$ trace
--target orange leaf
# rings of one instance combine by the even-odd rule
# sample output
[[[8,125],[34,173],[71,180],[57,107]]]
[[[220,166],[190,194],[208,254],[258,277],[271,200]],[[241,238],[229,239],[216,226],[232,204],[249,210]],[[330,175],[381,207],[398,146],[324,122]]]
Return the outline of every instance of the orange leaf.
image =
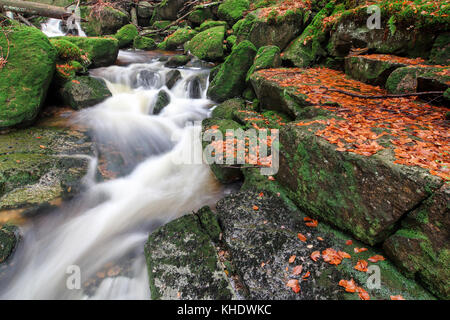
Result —
[[[298,232],[297,237],[298,237],[300,241],[305,242],[307,241],[307,239],[303,234],[299,233]]]
[[[310,276],[310,272],[309,271],[307,272],[306,273],[302,278],[304,280],[305,280]]]
[[[338,254],[342,259],[347,258],[351,258],[351,255],[344,251],[338,251]]]
[[[358,253],[363,252],[369,250],[366,248],[359,248],[355,247],[354,250],[355,253]]]
[[[318,223],[318,220],[313,220],[310,222],[305,223],[306,226],[311,227],[317,227]]]
[[[338,285],[344,287],[346,292],[355,292],[357,288],[356,284],[353,279],[349,280],[340,280]]]
[[[368,271],[367,266],[368,268],[368,264],[367,261],[363,260],[358,260],[358,261],[355,267],[353,268],[355,269],[362,272],[366,272]]]
[[[289,259],[289,263],[293,263],[295,261],[296,257],[296,255],[292,255]]]
[[[380,255],[377,255],[373,256],[367,259],[371,262],[375,263],[379,261],[383,261],[386,259],[382,256]]]
[[[356,289],[361,300],[370,300],[370,297],[368,293],[361,287],[357,287]]]
[[[316,262],[317,260],[320,256],[320,252],[318,251],[314,251],[310,256],[311,259]]]
[[[353,243],[353,241],[351,240],[347,240],[345,244],[348,245],[352,245]]]
[[[390,299],[393,300],[406,300],[400,295],[396,295],[394,296],[390,296]]]
[[[296,279],[292,279],[288,281],[286,285],[292,289],[295,293],[298,293],[300,290],[299,281]]]
[[[295,266],[293,269],[292,275],[296,276],[297,275],[298,275],[302,273],[302,269],[303,269],[302,265],[298,265],[299,266]]]
[[[253,207],[254,212],[255,211],[259,210],[259,207],[255,205]]]

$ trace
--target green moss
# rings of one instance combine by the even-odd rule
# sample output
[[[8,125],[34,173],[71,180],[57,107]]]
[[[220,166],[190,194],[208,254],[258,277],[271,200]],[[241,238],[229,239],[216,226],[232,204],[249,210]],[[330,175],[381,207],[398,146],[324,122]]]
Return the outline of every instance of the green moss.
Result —
[[[206,30],[194,36],[185,46],[185,50],[190,52],[197,57],[202,60],[212,61],[216,61],[222,59],[224,54],[223,46],[223,42],[225,33],[225,26],[218,26]]]
[[[280,49],[276,46],[264,46],[259,48],[255,57],[254,62],[250,69],[249,69],[246,77],[246,81],[249,81],[251,75],[256,71],[263,69],[276,68],[281,66]]]
[[[167,20],[164,20],[160,21],[155,21],[152,25],[153,28],[158,29],[163,29],[165,28],[173,22],[168,20]]]
[[[92,7],[86,6],[80,6],[80,14],[82,19],[87,20],[81,22],[82,28],[88,36],[97,36],[108,35],[116,33],[118,29],[125,25],[129,22],[129,16],[125,13],[120,10],[113,8],[109,6],[103,6],[99,12],[93,12]]]
[[[73,109],[78,110],[95,105],[101,102],[107,98],[111,96],[111,94],[106,85],[105,81],[102,79],[95,78],[88,76],[80,76],[76,77],[71,81],[66,82],[62,90],[62,97],[65,104],[71,106]]]
[[[137,49],[144,50],[153,50],[157,48],[156,42],[151,38],[150,37],[138,36],[134,38],[133,43],[133,47]]]
[[[11,225],[5,225],[0,228],[0,264],[1,264],[6,261],[13,251],[16,245],[17,241],[17,235],[16,237],[17,228]]]
[[[226,0],[218,7],[218,16],[229,23],[229,25],[232,25],[242,18],[245,11],[249,9],[250,5],[249,0]]]
[[[206,21],[205,21],[199,26],[198,31],[201,32],[211,28],[221,26],[226,27],[227,23],[224,21],[220,21],[208,20]]]
[[[0,129],[8,128],[13,126],[30,124],[36,117],[45,99],[48,87],[54,74],[57,51],[42,32],[35,28],[17,25],[13,26],[5,26],[0,33],[0,47],[3,48],[3,53],[5,57],[8,47],[9,51],[6,64],[0,69]]]
[[[68,61],[72,60],[81,61],[81,57],[83,53],[83,52],[78,46],[73,43],[63,39],[50,39],[50,41],[55,47],[57,51],[58,57],[60,60],[64,61]]]
[[[164,41],[159,44],[158,43],[158,48],[162,50],[174,50],[188,41],[194,37],[197,33],[196,31],[191,29],[192,28],[186,27],[188,28],[181,28],[177,30],[172,34],[165,38]]]
[[[208,8],[200,8],[195,10],[188,16],[188,20],[192,22],[193,24],[198,25],[199,25],[208,20],[213,18],[213,14],[212,14],[210,9]]]
[[[252,43],[246,40],[237,45],[226,59],[217,74],[212,81],[208,90],[208,96],[217,101],[223,101],[241,95],[245,87],[245,81],[246,75],[253,62],[254,57],[256,54],[256,49]]]
[[[136,27],[132,24],[128,24],[120,28],[114,36],[119,42],[119,48],[123,48],[129,45],[133,42],[134,38],[138,36],[138,31]]]

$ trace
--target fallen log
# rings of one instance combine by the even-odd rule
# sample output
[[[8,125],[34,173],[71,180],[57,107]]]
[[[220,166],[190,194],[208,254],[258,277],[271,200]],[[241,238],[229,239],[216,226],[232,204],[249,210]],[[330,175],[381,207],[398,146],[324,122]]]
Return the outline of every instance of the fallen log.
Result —
[[[45,4],[40,3],[30,2],[19,0],[0,0],[0,8],[2,8],[6,11],[10,11],[22,14],[24,13],[32,15],[36,15],[44,17],[60,19],[68,18],[72,13],[67,12],[64,8]]]

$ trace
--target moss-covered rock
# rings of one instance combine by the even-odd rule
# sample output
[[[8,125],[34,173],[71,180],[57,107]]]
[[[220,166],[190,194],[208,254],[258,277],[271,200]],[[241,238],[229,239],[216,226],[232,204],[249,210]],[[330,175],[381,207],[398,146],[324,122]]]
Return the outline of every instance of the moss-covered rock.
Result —
[[[132,24],[128,24],[120,28],[114,36],[119,42],[119,48],[123,48],[129,45],[133,42],[134,38],[138,36],[138,31],[136,27]]]
[[[5,225],[1,227],[0,228],[0,264],[1,264],[6,261],[13,251],[16,245],[18,239],[16,234],[17,232],[17,228],[11,225]]]
[[[164,41],[158,44],[158,48],[162,50],[174,50],[181,46],[188,41],[194,37],[197,33],[196,31],[188,27],[186,28],[181,28],[177,30],[173,33],[164,39]]]
[[[156,44],[155,40],[149,37],[141,36],[136,36],[133,41],[133,46],[135,49],[146,50],[153,50],[157,48],[157,44]]]
[[[163,20],[159,21],[155,21],[152,25],[153,28],[157,29],[161,29],[165,28],[172,23],[172,21],[166,20]]]
[[[168,72],[167,72],[165,76],[166,80],[166,85],[170,90],[176,84],[178,80],[183,79],[179,70],[172,70]]]
[[[122,11],[111,7],[105,6],[100,9],[102,10],[95,10],[93,6],[80,6],[80,10],[81,16],[85,21],[81,23],[82,28],[88,36],[99,36],[113,34],[117,32],[121,27],[129,23],[130,19],[128,15]]]
[[[195,25],[199,25],[210,19],[211,19],[215,18],[209,7],[200,7],[195,10],[188,16],[188,20]]]
[[[62,39],[50,39],[51,44],[55,47],[57,51],[58,57],[61,61],[69,61],[73,60],[77,61],[81,61],[82,54],[84,53],[77,45],[69,41]]]
[[[253,64],[249,70],[247,74],[246,81],[249,81],[251,75],[256,71],[263,69],[273,68],[277,68],[281,66],[280,49],[276,46],[264,46],[259,48],[255,57]]]
[[[303,29],[303,25],[309,18],[309,11],[298,11],[287,10],[283,15],[279,15],[274,19],[272,19],[263,14],[259,9],[248,14],[245,18],[238,21],[233,27],[234,34],[237,36],[237,42],[248,40],[254,44],[258,48],[263,46],[272,45],[278,46],[282,51]]]
[[[61,90],[61,95],[65,104],[76,110],[78,110],[96,105],[111,96],[111,93],[107,87],[105,82],[103,79],[86,76],[78,76],[67,82],[66,83]]]
[[[208,89],[208,96],[215,101],[221,102],[234,97],[240,96],[245,88],[245,81],[247,73],[252,64],[257,51],[254,45],[250,42],[246,40],[236,45],[232,52],[221,66],[219,71],[212,81]]]
[[[450,222],[449,218],[450,206],[450,186],[447,184],[425,201],[402,221],[402,228],[384,242],[384,247],[389,256],[410,278],[418,279],[434,294],[443,299],[450,299],[450,271],[448,267],[450,260],[450,245],[448,241],[450,234]]]
[[[151,234],[145,247],[151,293],[152,299],[231,299],[234,295],[233,290],[216,252],[214,241],[218,240],[220,231],[216,216],[209,208],[205,207],[196,214],[189,214],[173,221],[158,229]]]
[[[0,47],[3,48],[3,55],[7,58],[6,63],[0,70],[0,129],[10,128],[17,126],[24,126],[32,123],[38,114],[45,100],[48,88],[54,74],[57,55],[56,49],[50,43],[48,39],[42,32],[35,28],[16,25],[2,27],[0,34]]]
[[[201,32],[214,27],[222,26],[226,27],[227,25],[228,24],[224,21],[206,20],[208,21],[205,21],[199,26],[197,31]]]
[[[450,65],[450,33],[448,33],[450,32],[444,33],[437,36],[432,48],[429,59],[430,63],[440,65]]]
[[[185,0],[162,0],[156,9],[156,13],[158,17],[162,20],[169,20],[173,21],[177,19],[177,14],[178,16],[179,11],[183,6],[185,4]]]
[[[232,25],[242,18],[244,14],[244,12],[248,10],[250,6],[249,0],[225,0],[218,8],[218,14],[219,18],[223,20],[228,22],[230,26]]]
[[[410,66],[397,69],[391,73],[386,82],[386,89],[391,93],[397,94],[398,93],[420,92],[429,91],[444,91],[449,87],[448,84],[450,80],[450,76],[445,76],[445,74],[449,68],[441,68],[418,66],[420,67]]]
[[[164,90],[160,90],[158,94],[157,99],[154,106],[153,110],[153,114],[157,115],[158,114],[170,103],[170,97],[168,93]]]
[[[191,59],[189,56],[185,55],[174,55],[173,57],[172,55],[164,65],[165,67],[174,68],[182,66],[187,64]]]
[[[57,39],[61,39],[66,40],[73,43],[86,52],[88,57],[92,64],[90,65],[93,67],[99,67],[108,66],[114,64],[117,58],[119,49],[119,42],[117,39],[110,37],[84,37],[67,36],[63,37],[54,37]]]
[[[233,98],[222,103],[213,109],[212,114],[212,118],[235,120],[235,112],[245,109],[245,101],[240,98]]]
[[[217,26],[219,27],[214,27],[201,32],[193,37],[185,46],[185,50],[188,51],[200,59],[210,61],[216,61],[222,59],[224,55],[223,44],[225,33],[225,26]]]

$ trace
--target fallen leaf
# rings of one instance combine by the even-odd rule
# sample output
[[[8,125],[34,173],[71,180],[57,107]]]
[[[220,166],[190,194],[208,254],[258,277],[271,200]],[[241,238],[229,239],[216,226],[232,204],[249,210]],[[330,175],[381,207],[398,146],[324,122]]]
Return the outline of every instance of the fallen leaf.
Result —
[[[317,227],[318,223],[318,220],[313,220],[310,222],[306,222],[305,225],[309,227]]]
[[[373,256],[367,259],[371,262],[375,263],[379,261],[383,261],[386,259],[382,256],[380,255],[377,255]]]
[[[316,262],[317,260],[320,256],[320,252],[319,251],[315,251],[311,253],[310,257],[312,260]]]
[[[299,233],[298,232],[297,237],[298,237],[300,241],[305,242],[307,241],[307,239],[303,234]]]
[[[343,259],[346,258],[350,259],[348,258],[351,258],[351,255],[344,251],[338,251],[338,255]]]
[[[300,290],[299,281],[296,279],[292,279],[288,281],[286,285],[292,289],[295,293],[298,293]]]
[[[361,287],[357,287],[356,290],[357,291],[359,296],[361,300],[370,300],[370,297],[366,290],[365,290]]]
[[[321,237],[319,236],[316,238],[320,241],[324,241],[325,240]]]
[[[406,300],[400,295],[393,295],[395,296],[390,296],[390,299],[393,300]]]
[[[306,272],[304,276],[303,275],[302,279],[305,280],[310,276],[310,272],[308,272],[310,271]]]
[[[303,269],[302,265],[298,265],[299,266],[295,266],[293,269],[292,275],[296,276],[297,275],[298,275],[302,273],[302,269]]]
[[[346,292],[351,292],[351,293],[355,292],[357,288],[356,284],[353,279],[349,280],[340,280],[338,285],[344,287]]]
[[[358,253],[363,252],[369,250],[366,248],[359,248],[355,247],[354,250],[355,253]]]
[[[254,212],[255,211],[259,210],[259,207],[255,205],[253,207]]]
[[[351,240],[347,240],[345,244],[348,245],[352,245],[353,243],[353,241]]]
[[[353,268],[355,269],[362,272],[366,272],[368,271],[367,266],[368,268],[368,262],[364,260],[358,260],[358,261],[355,267]]]
[[[295,261],[296,257],[296,255],[292,255],[289,259],[289,263],[293,263]]]

